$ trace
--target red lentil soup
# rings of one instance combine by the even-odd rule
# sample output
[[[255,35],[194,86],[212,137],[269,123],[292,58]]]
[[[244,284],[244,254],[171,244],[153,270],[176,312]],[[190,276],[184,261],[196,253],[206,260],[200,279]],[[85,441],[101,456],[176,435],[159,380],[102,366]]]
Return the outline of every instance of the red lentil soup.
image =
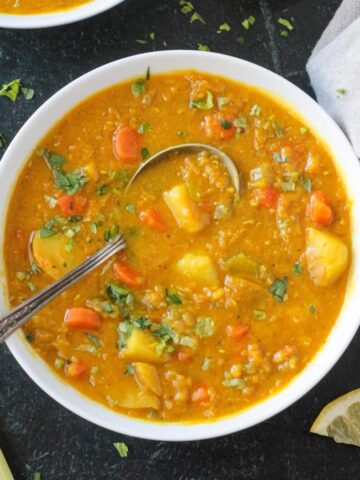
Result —
[[[76,284],[31,319],[23,329],[29,344],[59,376],[85,395],[119,412],[156,421],[207,421],[243,410],[282,389],[305,367],[321,347],[338,316],[345,296],[350,261],[351,230],[349,201],[326,146],[287,107],[251,86],[193,71],[143,77],[116,85],[92,96],[71,110],[38,145],[17,181],[7,215],[5,253],[10,304],[16,305],[57,278],[122,232],[128,248]],[[150,155],[172,145],[197,142],[215,145],[232,157],[243,183],[239,197],[220,158],[200,150],[174,155],[144,171],[125,192],[126,185],[137,167]],[[31,257],[27,246],[32,235]]]
[[[25,15],[49,13],[59,11],[70,10],[90,2],[91,0],[18,0],[1,0],[0,7],[0,13],[14,14]]]

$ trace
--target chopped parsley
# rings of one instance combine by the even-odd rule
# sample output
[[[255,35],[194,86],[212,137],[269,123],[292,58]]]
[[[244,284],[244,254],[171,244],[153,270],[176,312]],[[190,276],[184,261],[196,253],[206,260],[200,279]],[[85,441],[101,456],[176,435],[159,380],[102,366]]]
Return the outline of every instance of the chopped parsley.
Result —
[[[232,127],[232,123],[228,121],[225,119],[221,119],[220,123],[221,123],[222,128],[227,129],[233,128]]]
[[[141,94],[145,93],[146,89],[145,81],[144,79],[140,79],[135,82],[135,83],[131,85],[131,91],[134,98],[138,98]]]
[[[131,376],[129,375],[134,375],[135,371],[135,369],[132,364],[128,364],[127,363],[126,368],[124,372],[124,375]]]
[[[301,176],[299,179],[300,184],[302,185],[306,192],[310,193],[312,190],[312,183],[311,179],[310,179],[306,177]]]
[[[230,99],[227,97],[223,97],[219,96],[221,97],[217,97],[217,102],[219,107],[221,107],[230,103]]]
[[[309,308],[309,312],[312,314],[314,314],[316,311],[316,307],[313,305],[312,304]]]
[[[132,298],[132,295],[130,291],[127,287],[119,285],[113,282],[111,282],[107,284],[106,288],[106,292],[109,297],[115,304],[119,305],[123,305],[129,303],[129,298]]]
[[[279,24],[285,27],[290,31],[291,31],[295,28],[294,27],[288,20],[283,18],[279,18],[278,21]]]
[[[205,98],[200,100],[192,100],[190,103],[190,107],[199,109],[204,110],[212,109],[214,106],[213,100],[213,96],[212,92],[208,90]]]
[[[342,88],[338,88],[336,91],[337,94],[340,95],[344,95],[346,92],[346,90]]]
[[[117,225],[112,225],[110,229],[106,230],[104,233],[104,239],[106,242],[110,242],[118,235],[119,231],[119,226]]]
[[[293,274],[296,275],[300,275],[302,272],[302,266],[300,261],[296,261],[293,266],[292,271]]]
[[[303,135],[307,133],[309,131],[308,127],[300,127],[300,129],[299,129],[301,134]]]
[[[99,339],[93,335],[89,333],[85,333],[86,337],[96,346],[98,347],[101,346],[101,343]]]
[[[115,448],[118,452],[121,458],[124,458],[128,456],[128,448],[126,444],[122,442],[116,442],[113,444]]]
[[[32,100],[34,96],[35,92],[34,89],[26,87],[22,87],[21,90],[22,93],[26,101],[27,100]]]
[[[289,32],[286,30],[281,30],[280,32],[280,36],[286,38],[289,36]]]
[[[125,208],[129,213],[134,214],[136,213],[135,205],[131,204],[126,204]]]
[[[225,22],[226,23],[221,24],[218,29],[217,32],[217,33],[226,32],[224,31],[228,32],[232,29],[231,28],[229,24]]]
[[[49,228],[44,227],[39,230],[39,235],[40,239],[42,239],[50,237],[54,235],[56,235],[57,232]]]
[[[15,79],[7,84],[3,84],[1,89],[0,90],[0,96],[5,96],[11,100],[11,101],[15,102],[19,93],[19,92],[21,81],[20,79]]]
[[[247,30],[248,30],[254,25],[256,20],[254,16],[250,15],[249,17],[244,19],[242,23],[242,26]]]
[[[138,128],[138,133],[143,134],[151,130],[149,129],[151,128],[149,123],[141,123],[139,127]]]
[[[179,3],[181,7],[180,11],[184,14],[188,14],[192,12],[194,10],[194,6],[193,5],[190,1],[184,0],[180,0]]]
[[[150,157],[150,153],[148,149],[145,147],[144,146],[141,150],[141,152],[142,160],[145,161]]]
[[[277,137],[277,138],[281,138],[285,136],[285,131],[279,123],[275,120],[273,122],[273,126],[275,133]]]
[[[41,474],[40,472],[37,472],[33,473],[33,480],[41,480]]]
[[[110,188],[110,185],[108,184],[102,184],[96,188],[96,194],[100,196],[102,196],[109,192]]]
[[[287,291],[288,280],[286,276],[285,276],[281,279],[276,278],[272,285],[269,287],[269,291],[279,303],[283,302]]]
[[[194,12],[191,16],[190,19],[190,23],[192,23],[196,21],[198,21],[203,24],[206,24],[205,20],[203,18],[198,12]]]
[[[174,339],[175,335],[172,329],[169,325],[165,324],[160,324],[157,329],[154,333],[154,336],[158,339],[158,343],[156,346],[156,351],[158,355],[160,355],[165,352],[166,353],[170,353],[174,351],[174,347],[168,343]]]
[[[199,43],[197,45],[197,50],[202,51],[210,51],[210,49],[207,45]]]
[[[255,106],[254,104],[250,110],[249,114],[252,116],[259,116],[261,112],[261,107],[259,105],[255,104]]]
[[[248,124],[246,118],[243,116],[239,115],[234,121],[233,124],[236,128],[241,130],[245,130],[248,128]]]
[[[173,291],[175,290],[166,289],[165,292],[165,297],[167,302],[170,303],[177,305],[183,304],[182,303],[182,301],[180,297],[177,292]]]
[[[256,308],[253,312],[253,315],[254,319],[262,321],[266,319],[266,314],[265,312],[261,310],[256,310]]]
[[[184,131],[178,130],[177,133],[178,136],[183,139],[184,137],[185,139],[188,135],[188,133]]]
[[[278,153],[274,153],[273,156],[273,160],[274,158],[275,162],[282,164],[283,163],[288,163],[288,157],[285,155],[284,157],[282,154]]]

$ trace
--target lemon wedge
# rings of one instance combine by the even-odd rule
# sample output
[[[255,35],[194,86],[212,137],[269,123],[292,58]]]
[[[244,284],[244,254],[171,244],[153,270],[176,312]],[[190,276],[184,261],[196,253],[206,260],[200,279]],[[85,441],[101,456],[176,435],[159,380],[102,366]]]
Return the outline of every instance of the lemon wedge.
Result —
[[[349,392],[333,401],[325,407],[320,413],[313,424],[310,431],[316,434],[326,436],[333,438],[335,442],[353,445],[360,447],[360,388]]]

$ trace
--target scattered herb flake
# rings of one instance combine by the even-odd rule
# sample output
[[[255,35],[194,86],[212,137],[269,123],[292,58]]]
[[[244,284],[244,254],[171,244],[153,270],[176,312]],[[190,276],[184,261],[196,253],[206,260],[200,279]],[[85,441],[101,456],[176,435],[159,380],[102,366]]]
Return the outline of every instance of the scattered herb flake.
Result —
[[[133,375],[134,375],[135,371],[135,369],[132,364],[127,364],[125,369],[124,374],[128,376]]]
[[[131,85],[131,91],[134,98],[138,98],[141,94],[145,93],[146,89],[145,81],[144,79],[140,79],[135,82],[135,83]]]
[[[141,123],[139,127],[138,128],[138,133],[143,134],[149,131],[151,127],[149,123]]]
[[[225,119],[221,119],[220,123],[221,123],[222,128],[227,129],[233,128],[231,127],[233,126],[231,122],[230,122]]]
[[[202,51],[210,51],[210,49],[207,45],[199,43],[197,45],[197,50]]]
[[[337,94],[340,95],[344,95],[346,92],[346,90],[342,88],[338,88],[336,91]]]
[[[178,130],[177,133],[178,136],[183,139],[184,137],[185,139],[188,135],[188,133],[184,131]]]
[[[147,41],[142,39],[136,39],[135,41],[140,44],[143,45],[147,44]]]
[[[273,158],[276,162],[281,164],[282,163],[288,163],[288,157],[286,156],[282,156],[279,152],[278,154],[277,152],[273,154]]]
[[[135,205],[131,204],[127,204],[125,207],[125,208],[129,213],[134,214],[136,213]]]
[[[181,8],[182,9],[180,9],[183,14],[187,14],[191,13],[194,9],[194,8],[193,4],[189,1],[185,0],[180,0],[179,5],[180,3]]]
[[[145,147],[144,146],[141,150],[141,152],[142,160],[145,161],[150,157],[150,153],[148,149]]]
[[[294,27],[288,20],[283,18],[279,18],[278,21],[278,23],[285,27],[290,31],[291,31],[295,28]]]
[[[206,24],[205,20],[202,17],[198,12],[194,12],[191,16],[190,19],[190,23],[192,23],[196,21],[198,21],[203,24]]]
[[[243,45],[245,42],[245,37],[243,36],[240,36],[236,37],[236,42],[241,45]]]
[[[259,116],[261,112],[261,107],[258,105],[256,104],[252,106],[249,113],[252,116]]]
[[[36,472],[34,473],[33,474],[33,480],[41,480],[41,472]]]
[[[155,39],[155,32],[150,32],[149,35],[150,40],[154,41]]]
[[[231,29],[230,25],[226,22],[224,23],[222,23],[219,27],[217,31],[217,33],[218,33],[225,32],[223,31],[229,32]]]
[[[299,183],[302,185],[306,192],[310,193],[312,190],[312,180],[306,177],[303,177],[303,176],[299,178]]]
[[[313,305],[312,304],[309,308],[309,312],[312,314],[314,314],[316,311],[316,307]]]
[[[227,97],[223,97],[219,96],[218,98],[217,96],[217,102],[219,107],[221,107],[230,103],[230,99]]]
[[[128,448],[126,444],[122,442],[116,442],[115,441],[114,446],[118,452],[121,458],[124,458],[128,456]]]
[[[32,100],[35,94],[35,93],[34,89],[26,87],[22,87],[21,90],[22,93],[26,101],[27,100]]]
[[[101,343],[99,339],[95,336],[89,333],[85,333],[85,334],[90,341],[96,346],[98,347],[101,346]]]
[[[212,109],[214,106],[213,100],[213,96],[212,92],[208,90],[207,93],[206,98],[199,100],[192,100],[190,103],[190,107],[199,109],[204,110]]]
[[[295,262],[292,268],[292,273],[295,275],[300,275],[302,272],[302,266],[300,261],[299,260]]]
[[[287,291],[287,287],[288,281],[286,276],[284,276],[282,280],[277,278],[269,288],[269,291],[279,303],[283,302],[284,300],[285,295]]]
[[[266,319],[266,313],[264,311],[260,310],[255,310],[254,309],[253,314],[254,319],[262,321]]]
[[[248,128],[248,124],[246,118],[240,115],[235,119],[233,123],[235,127],[241,130],[245,130]]]
[[[308,127],[300,127],[300,132],[303,136],[305,134],[309,131]]]
[[[286,30],[281,30],[280,32],[280,36],[286,38],[289,36],[289,32]]]
[[[102,196],[109,192],[110,188],[110,185],[108,184],[102,184],[96,188],[96,194],[100,196]]]
[[[19,92],[21,81],[20,79],[15,79],[7,84],[3,84],[1,89],[0,90],[0,96],[5,96],[11,100],[11,101],[15,102],[17,98]]]
[[[285,131],[279,123],[275,119],[273,122],[273,127],[275,131],[277,138],[281,138],[285,136]]]
[[[41,228],[39,231],[39,235],[40,239],[42,239],[50,237],[56,234],[57,232],[47,228]]]
[[[247,18],[243,20],[242,25],[246,30],[249,30],[254,24],[256,20],[254,16],[253,17],[252,15]]]
[[[174,290],[166,289],[165,292],[165,296],[168,303],[170,303],[178,305],[182,304],[182,301],[179,295]]]

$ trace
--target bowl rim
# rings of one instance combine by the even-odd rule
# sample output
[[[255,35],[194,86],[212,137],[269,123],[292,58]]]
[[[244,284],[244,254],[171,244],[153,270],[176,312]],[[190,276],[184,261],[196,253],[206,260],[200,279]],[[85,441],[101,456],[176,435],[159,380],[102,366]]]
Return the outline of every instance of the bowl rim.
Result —
[[[323,132],[320,136],[327,145],[332,145],[333,158],[341,176],[345,175],[349,196],[352,201],[353,261],[350,276],[351,280],[341,313],[323,345],[303,370],[280,391],[243,411],[210,422],[190,423],[160,423],[144,421],[115,412],[81,394],[57,377],[27,345],[21,332],[14,334],[7,342],[9,349],[26,373],[51,397],[66,408],[79,416],[97,425],[119,433],[146,439],[172,441],[186,441],[213,438],[246,429],[274,416],[297,401],[319,382],[329,371],[341,356],[357,331],[360,321],[359,315],[360,305],[360,260],[354,248],[355,240],[360,238],[360,231],[353,219],[360,216],[360,193],[356,187],[360,179],[360,164],[348,140],[333,119],[307,94],[287,80],[265,68],[245,60],[217,53],[182,50],[143,53],[142,54],[120,59],[97,68],[76,79],[49,98],[25,123],[9,146],[0,164],[0,183],[6,187],[0,192],[0,211],[6,212],[14,181],[8,179],[12,161],[22,155],[21,146],[25,140],[32,145],[31,151],[45,134],[33,134],[33,128],[40,130],[39,122],[45,121],[50,112],[58,121],[65,115],[58,110],[68,111],[90,96],[87,90],[98,91],[136,76],[143,75],[148,65],[157,73],[170,73],[174,71],[192,69],[216,75],[217,68],[221,69],[221,75],[231,80],[251,83],[236,77],[254,77],[253,85],[258,86],[258,82],[272,87],[260,88],[291,107],[292,112],[307,120],[307,124],[319,134],[319,129]],[[26,163],[29,155],[23,156],[13,169],[17,175]],[[0,261],[3,261],[3,238],[0,238]],[[6,296],[6,278],[3,282],[3,295]],[[347,162],[342,166],[339,162],[344,155]],[[76,100],[70,101],[71,95],[79,96]],[[50,130],[43,125],[44,132]],[[4,230],[1,225],[0,237]],[[112,77],[117,78],[116,82],[112,81]],[[69,109],[66,103],[72,104]],[[51,126],[56,122],[49,121]]]
[[[70,24],[78,21],[83,20],[101,13],[125,1],[126,0],[90,0],[89,2],[74,8],[62,11],[58,11],[39,14],[29,14],[25,15],[9,14],[0,13],[0,28],[19,29],[37,29],[53,27]]]

